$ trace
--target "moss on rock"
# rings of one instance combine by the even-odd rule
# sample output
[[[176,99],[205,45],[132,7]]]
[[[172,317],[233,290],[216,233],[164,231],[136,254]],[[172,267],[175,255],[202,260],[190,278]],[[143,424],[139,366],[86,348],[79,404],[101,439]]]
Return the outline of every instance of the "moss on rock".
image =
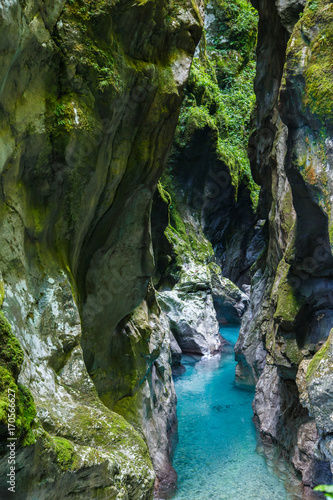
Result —
[[[321,361],[325,360],[329,361],[331,354],[332,348],[333,330],[331,330],[330,334],[327,340],[321,348],[315,355],[311,361],[307,369],[306,375],[306,379],[309,384],[311,379],[321,376],[320,369]],[[333,373],[333,364],[331,361],[332,371]]]
[[[74,445],[67,439],[60,437],[52,437],[55,451],[57,458],[57,462],[63,471],[69,470],[71,469],[76,458],[76,455],[74,449]]]
[[[171,179],[165,174],[159,184],[159,191],[163,200],[168,206],[168,215],[169,223],[165,231],[165,235],[173,247],[176,257],[176,266],[181,267],[183,263],[191,261],[202,264],[208,264],[214,254],[214,252],[211,244],[204,236],[201,229],[197,229],[188,221],[184,220],[177,205],[177,197],[174,192]],[[167,189],[164,188],[162,182],[167,183]]]
[[[1,348],[0,366],[4,367],[17,379],[21,366],[23,362],[24,356],[22,349],[16,337],[12,334],[11,327],[9,323],[2,312],[0,310],[0,350]]]
[[[118,90],[121,86],[120,72],[124,64],[124,56],[121,50],[121,46],[112,36],[108,43],[100,38],[96,32],[97,27],[99,22],[102,22],[104,16],[111,13],[113,2],[102,0],[96,2],[92,1],[84,2],[81,0],[71,0],[66,6],[63,15],[64,19],[71,27],[82,35],[82,40],[75,39],[76,43],[72,46],[73,54],[78,64],[83,77],[89,80],[93,83],[102,91],[109,87]]]
[[[1,278],[1,274],[0,277],[0,308],[2,305],[4,300],[5,294],[4,283],[2,279]]]
[[[309,105],[312,112],[319,116],[325,122],[332,122],[333,110],[333,4],[329,1],[322,0],[317,2],[318,6],[316,10],[311,10],[311,3],[304,15],[305,19],[310,16],[313,20],[316,35],[312,38],[310,47],[311,53],[307,66],[305,74],[306,82],[306,98],[305,103]]]
[[[306,3],[303,14],[296,26],[288,45],[287,55],[289,68],[290,72],[297,71],[297,67],[304,67],[305,89],[303,103],[310,108],[311,112],[325,123],[332,125],[333,106],[333,4],[328,0],[313,0]]]
[[[253,180],[247,153],[247,146],[250,130],[250,116],[255,104],[255,96],[253,88],[253,84],[255,73],[255,49],[258,18],[257,13],[247,0],[237,0],[232,3],[222,0],[212,3],[211,9],[215,18],[214,35],[209,34],[201,43],[201,51],[200,56],[194,59],[177,130],[175,138],[177,147],[183,148],[187,146],[196,131],[208,128],[214,138],[217,158],[226,164],[229,170],[236,197],[240,183],[245,183],[250,188],[253,204],[257,206],[259,189]]]
[[[284,348],[283,352],[287,357],[292,364],[298,366],[303,359],[303,355],[298,346],[296,338],[285,338],[284,341]]]
[[[293,325],[304,303],[304,299],[298,295],[289,277],[290,266],[283,259],[278,266],[276,282],[273,288],[272,297],[273,303],[275,303],[275,311],[274,318],[279,324],[283,324],[285,326],[289,326]]]
[[[32,424],[36,414],[35,404],[32,396],[29,390],[17,382],[18,377],[24,357],[23,351],[17,339],[12,333],[11,328],[9,323],[0,310],[0,423],[1,433],[5,435],[8,422],[8,413],[10,408],[9,393],[12,399],[15,394],[15,437],[24,445],[32,444],[35,440],[32,430]]]

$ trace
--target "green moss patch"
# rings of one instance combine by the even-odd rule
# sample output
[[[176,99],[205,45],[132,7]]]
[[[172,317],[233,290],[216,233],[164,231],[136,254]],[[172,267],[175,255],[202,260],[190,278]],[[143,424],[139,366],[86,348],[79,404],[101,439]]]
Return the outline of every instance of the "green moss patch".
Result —
[[[81,129],[91,131],[94,124],[88,121],[90,109],[88,108],[83,99],[79,99],[77,95],[73,94],[67,94],[57,99],[53,97],[47,100],[48,116],[48,126],[51,132],[56,136],[64,132],[69,132],[74,129]]]
[[[1,311],[0,314],[0,366],[5,368],[17,379],[24,358],[24,354],[18,341],[12,333],[10,324],[5,317]]]
[[[208,264],[214,254],[211,243],[205,238],[201,230],[196,230],[194,226],[184,220],[177,205],[177,198],[173,191],[172,180],[165,174],[161,180],[167,184],[166,188],[159,182],[158,187],[161,197],[168,206],[168,216],[169,222],[164,234],[173,247],[176,257],[176,266],[182,267],[184,262],[193,261],[202,264]]]
[[[22,349],[16,337],[12,334],[10,325],[0,310],[0,426],[2,434],[7,434],[8,418],[8,414],[10,407],[8,394],[15,395],[15,414],[16,418],[14,436],[24,445],[32,444],[35,440],[32,430],[33,421],[36,415],[36,411],[33,398],[29,390],[17,383],[17,378],[23,362],[24,356]]]
[[[328,1],[317,1],[318,8],[311,11],[311,3],[308,7],[307,15],[312,18],[315,24],[314,28],[317,35],[312,39],[310,44],[311,54],[307,64],[307,68],[305,73],[306,83],[306,96],[305,103],[308,104],[312,112],[320,117],[325,122],[333,123],[333,23],[333,4]]]
[[[294,72],[305,65],[305,82],[304,105],[309,107],[312,113],[319,118],[326,124],[332,125],[333,121],[333,10],[333,4],[328,0],[310,0],[306,6],[304,12],[295,28],[293,36],[288,45],[289,72]],[[306,48],[307,52],[303,53]]]
[[[287,357],[290,361],[293,364],[298,366],[302,360],[303,358],[302,352],[300,350],[297,344],[297,340],[294,338],[285,338],[284,341],[284,348],[283,352]]]
[[[321,348],[315,355],[311,361],[308,367],[306,375],[306,379],[308,384],[312,378],[317,376],[320,377],[321,375],[319,368],[322,360],[331,358],[331,346],[333,334],[333,330],[331,330],[330,334],[326,342]],[[331,361],[332,369],[333,373],[333,364]]]
[[[74,449],[74,445],[68,440],[62,437],[53,437],[54,450],[56,454],[56,459],[58,464],[63,471],[66,471],[71,469],[73,465],[76,458],[75,450]]]
[[[120,72],[124,61],[123,54],[120,53],[120,45],[111,37],[109,42],[100,38],[98,31],[98,21],[111,12],[114,3],[105,0],[93,1],[71,0],[66,6],[64,12],[64,18],[77,33],[81,33],[81,42],[79,37],[75,37],[75,42],[71,49],[74,58],[78,65],[77,68],[82,77],[94,84],[97,89],[103,90],[109,87],[117,89],[121,86]]]
[[[4,284],[0,276],[0,306],[2,306],[5,296],[5,293]]]
[[[304,303],[304,299],[298,295],[289,279],[289,274],[290,266],[282,260],[277,271],[277,283],[273,288],[272,299],[276,304],[274,318],[278,323],[291,325],[295,322],[296,318]]]

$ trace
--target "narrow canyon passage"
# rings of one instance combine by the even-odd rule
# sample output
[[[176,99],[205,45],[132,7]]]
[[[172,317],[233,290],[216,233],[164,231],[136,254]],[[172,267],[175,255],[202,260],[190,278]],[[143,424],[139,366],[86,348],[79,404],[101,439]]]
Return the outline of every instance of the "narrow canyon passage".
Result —
[[[235,370],[234,351],[230,350],[212,358],[201,358],[184,355],[182,361],[187,371],[177,378],[175,382],[178,401],[179,439],[173,463],[178,475],[178,491],[174,500],[225,500],[246,498],[248,500],[269,500],[276,499],[283,500],[288,498],[282,482],[267,465],[264,457],[256,452],[256,434],[253,422],[251,405],[254,394],[250,391],[240,389],[234,384]],[[223,326],[220,332],[233,346],[238,338],[239,326]]]
[[[324,492],[333,488],[333,0],[7,0],[0,2],[0,500],[154,500],[220,500],[324,500]],[[222,353],[221,326],[223,335],[231,344]],[[179,414],[179,445],[174,447]]]

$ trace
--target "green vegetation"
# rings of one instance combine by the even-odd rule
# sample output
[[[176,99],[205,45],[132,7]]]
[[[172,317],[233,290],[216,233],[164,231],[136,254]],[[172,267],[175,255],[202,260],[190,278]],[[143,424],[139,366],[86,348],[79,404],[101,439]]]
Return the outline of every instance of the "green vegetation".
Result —
[[[169,177],[165,176],[163,180],[166,184],[165,188],[160,181],[158,185],[159,194],[168,206],[168,213],[169,223],[165,231],[165,235],[172,245],[176,255],[176,267],[182,267],[183,263],[191,260],[201,264],[208,264],[214,254],[213,249],[210,243],[204,236],[201,230],[196,230],[194,226],[188,221],[184,221],[177,204],[177,198],[173,192],[172,181]]]
[[[10,325],[7,320],[4,316],[2,312],[0,312],[0,347],[1,353],[0,366],[4,367],[13,374],[13,376],[17,378],[24,358],[23,352],[18,341],[14,335],[12,334]]]
[[[322,492],[326,493],[325,494],[326,499],[333,499],[333,485],[319,485],[314,488],[314,491]]]
[[[294,33],[288,45],[288,56],[291,63],[288,71],[292,74],[304,57],[304,47],[308,47],[305,61],[306,65],[305,72],[305,86],[304,105],[309,107],[312,113],[322,120],[327,125],[332,125],[333,107],[333,68],[332,64],[333,58],[333,4],[328,0],[310,0],[306,6],[303,15],[296,26]]]
[[[205,38],[201,43],[200,56],[194,59],[176,134],[176,144],[181,148],[186,147],[197,130],[209,128],[214,138],[217,157],[228,166],[237,197],[238,188],[241,182],[249,186],[254,205],[257,204],[259,189],[253,180],[247,155],[247,145],[250,132],[250,118],[255,102],[253,84],[255,73],[255,50],[258,18],[257,13],[248,0],[236,0],[231,3],[225,0],[218,0],[213,6],[216,19],[214,28],[210,29]]]
[[[327,1],[319,1],[317,2],[312,2],[309,6],[313,16],[317,35],[311,41],[311,54],[305,74],[306,80],[306,102],[310,107],[311,111],[317,115],[326,122],[331,122],[333,114],[333,17],[333,4]]]
[[[321,348],[315,355],[312,359],[309,365],[307,370],[306,377],[307,383],[315,376],[320,377],[321,374],[319,368],[322,360],[330,358],[331,350],[332,330],[327,340]]]
[[[70,470],[74,463],[76,456],[73,444],[68,440],[64,438],[60,437],[54,437],[52,438],[57,459],[57,462],[63,471]]]
[[[8,394],[15,395],[15,414],[16,418],[15,425],[15,436],[25,445],[32,444],[35,440],[31,426],[36,415],[36,411],[32,395],[29,390],[17,383],[17,378],[23,362],[24,356],[22,349],[16,337],[12,334],[10,325],[0,310],[0,427],[7,427],[8,423],[8,413],[10,409],[10,403]]]
[[[5,293],[4,284],[0,276],[0,307],[3,303],[4,297],[5,297]]]
[[[289,338],[288,339],[286,335],[284,335],[284,345],[283,354],[285,354],[291,363],[298,366],[302,360],[303,359],[303,355],[298,346],[297,341],[295,338]],[[278,340],[281,341],[281,339]]]
[[[48,117],[48,122],[49,128],[55,137],[67,132],[71,132],[74,128],[87,130],[89,131],[93,129],[93,123],[89,123],[87,117],[90,114],[87,112],[87,106],[82,98],[79,102],[77,95],[66,94],[68,95],[63,96],[57,100],[52,97],[47,102],[49,112]]]
[[[276,311],[274,315],[274,319],[280,322],[294,322],[299,311],[301,306],[299,301],[295,295],[293,288],[289,284],[286,279],[279,285],[278,292],[278,300],[276,308]]]
[[[282,260],[279,265],[277,272],[277,276],[276,283],[273,288],[272,300],[276,302],[276,308],[274,318],[278,323],[286,323],[291,324],[294,322],[304,303],[304,299],[296,294],[294,287],[289,280],[290,265],[283,260]]]
[[[123,66],[123,54],[119,54],[119,46],[112,37],[108,42],[100,37],[98,23],[98,19],[109,13],[112,8],[112,4],[105,0],[94,1],[70,0],[65,8],[64,15],[65,20],[75,29],[77,33],[81,33],[81,40],[77,36],[74,44],[71,48],[74,57],[78,64],[77,69],[84,81],[91,81],[95,87],[103,91],[109,87],[117,89],[121,86],[120,75],[120,71]]]
[[[259,188],[253,181],[247,151],[251,116],[255,103],[253,85],[255,74],[255,51],[257,32],[258,16],[248,0],[236,0],[231,3],[224,0],[214,0],[209,5],[208,15],[213,20],[208,26],[199,46],[199,54],[194,58],[188,83],[185,89],[184,99],[175,136],[174,147],[175,158],[185,158],[188,150],[190,155],[201,131],[205,131],[204,140],[213,151],[213,161],[221,162],[220,169],[230,175],[234,194],[237,201],[240,186],[247,188],[255,209],[258,200]],[[172,264],[168,266],[170,274],[176,277],[183,263],[190,261],[205,265],[212,261],[214,253],[211,243],[207,240],[202,231],[200,217],[195,211],[191,215],[187,208],[187,203],[184,199],[177,174],[173,170],[173,158],[158,187],[160,196],[168,207],[168,224],[165,234],[173,249]]]

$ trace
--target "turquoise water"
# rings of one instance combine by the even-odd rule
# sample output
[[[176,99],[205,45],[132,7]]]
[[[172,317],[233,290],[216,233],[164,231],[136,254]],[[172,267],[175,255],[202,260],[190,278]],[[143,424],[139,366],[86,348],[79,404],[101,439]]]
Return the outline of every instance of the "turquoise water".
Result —
[[[283,500],[288,498],[283,484],[267,466],[264,458],[256,452],[256,438],[255,429],[252,419],[252,407],[253,393],[238,388],[234,385],[235,369],[234,353],[221,353],[221,357],[199,360],[191,356],[183,356],[183,362],[187,371],[175,380],[176,391],[178,399],[179,441],[176,449],[173,465],[178,474],[178,492],[173,498],[179,500]],[[222,336],[233,344],[237,341],[239,327],[228,326],[221,329]]]

